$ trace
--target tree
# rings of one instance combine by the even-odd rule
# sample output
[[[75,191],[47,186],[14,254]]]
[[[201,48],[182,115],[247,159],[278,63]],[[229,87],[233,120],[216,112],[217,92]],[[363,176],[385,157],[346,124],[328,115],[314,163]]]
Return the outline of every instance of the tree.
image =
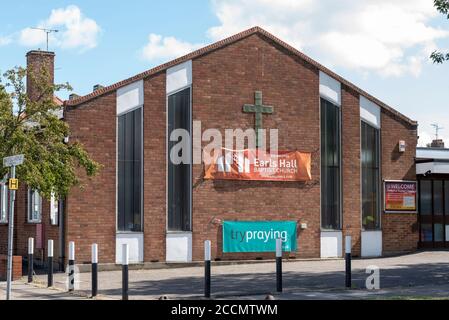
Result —
[[[54,94],[62,90],[72,90],[68,84],[49,84],[48,75],[45,70],[39,70],[38,75],[34,75],[23,68],[18,67],[8,71],[0,78],[0,159],[17,154],[25,154],[25,163],[16,168],[16,174],[21,183],[25,183],[31,188],[38,190],[42,196],[48,199],[53,195],[57,197],[64,197],[73,186],[81,184],[79,176],[84,171],[88,177],[96,174],[100,168],[99,164],[92,160],[84,148],[78,142],[70,143],[65,143],[65,138],[70,134],[68,124],[59,118],[57,114],[62,108],[54,102]],[[31,99],[27,94],[24,80],[27,75],[29,81],[40,95],[37,99]],[[0,177],[4,177],[8,172],[8,168],[0,168]]]
[[[434,0],[434,5],[438,11],[444,15],[449,19],[449,0]],[[434,61],[432,62],[440,64],[446,61],[449,61],[449,53],[445,53],[437,51],[435,51],[431,54],[430,58]]]

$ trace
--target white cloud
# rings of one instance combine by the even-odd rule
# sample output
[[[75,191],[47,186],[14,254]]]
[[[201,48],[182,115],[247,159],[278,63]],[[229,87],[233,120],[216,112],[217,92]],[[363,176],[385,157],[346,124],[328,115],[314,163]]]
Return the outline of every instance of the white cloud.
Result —
[[[429,24],[438,14],[430,0],[369,0],[363,1],[343,0],[339,1],[283,0],[274,1],[264,0],[212,0],[213,8],[221,24],[210,28],[207,33],[211,39],[218,40],[255,25],[259,25],[292,45],[331,66],[339,66],[363,72],[375,72],[384,76],[419,75],[424,61],[428,60],[430,49],[436,48],[435,41],[439,39],[449,37],[449,32],[434,27]]]
[[[64,8],[54,9],[46,20],[42,21],[38,24],[38,28],[55,29],[61,30],[57,33],[50,34],[50,46],[65,49],[77,49],[84,51],[96,47],[99,35],[101,30],[97,23],[92,19],[85,16],[77,6],[71,5]],[[42,31],[29,28],[21,30],[19,37],[20,44],[31,47],[35,47],[41,45],[45,45],[46,41],[46,34]]]
[[[148,38],[148,42],[143,48],[141,53],[143,58],[149,61],[154,61],[167,60],[179,57],[197,49],[203,46],[203,44],[192,44],[187,42],[181,41],[173,37],[165,37],[151,33]]]
[[[0,46],[5,46],[11,43],[12,41],[11,37],[7,36],[0,36]]]
[[[367,0],[363,1],[347,0],[334,1],[330,0],[315,1],[311,0],[211,0],[213,10],[219,21],[219,25],[210,28],[206,33],[210,40],[217,41],[251,27],[258,25],[320,61],[332,67],[338,66],[364,73],[374,72],[386,77],[408,75],[419,76],[424,63],[429,60],[430,53],[437,48],[436,40],[449,37],[449,31],[442,30],[431,25],[432,20],[439,15],[430,0]],[[164,38],[161,36],[152,34],[147,45],[143,48],[143,56],[148,60],[158,60],[174,58],[193,50],[200,46],[171,37]]]

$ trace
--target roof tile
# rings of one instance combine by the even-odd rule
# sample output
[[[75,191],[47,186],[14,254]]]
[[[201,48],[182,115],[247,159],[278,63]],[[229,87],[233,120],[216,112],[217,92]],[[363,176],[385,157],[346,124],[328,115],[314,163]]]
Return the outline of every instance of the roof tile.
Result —
[[[76,106],[91,100],[107,93],[118,89],[132,83],[143,79],[186,61],[194,59],[214,51],[255,34],[259,34],[269,39],[314,66],[321,71],[332,77],[348,87],[354,90],[361,95],[365,97],[409,124],[413,126],[417,126],[417,122],[407,117],[378,99],[358,87],[319,63],[260,27],[256,26],[225,39],[199,49],[188,54],[129,78],[93,92],[85,96],[63,102],[65,106]]]

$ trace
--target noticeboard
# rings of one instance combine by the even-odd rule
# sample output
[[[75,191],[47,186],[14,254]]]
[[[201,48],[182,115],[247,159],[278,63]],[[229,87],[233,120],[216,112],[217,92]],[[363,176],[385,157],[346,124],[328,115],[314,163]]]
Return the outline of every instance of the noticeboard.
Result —
[[[405,213],[417,213],[417,181],[384,181],[384,208],[386,213],[404,212]]]

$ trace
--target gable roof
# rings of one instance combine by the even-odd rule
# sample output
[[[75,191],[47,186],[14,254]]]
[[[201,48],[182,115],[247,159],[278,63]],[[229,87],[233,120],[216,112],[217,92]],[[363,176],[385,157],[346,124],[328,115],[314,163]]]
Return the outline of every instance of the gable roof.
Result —
[[[61,106],[64,104],[64,101],[60,98],[58,96],[54,96],[53,99],[53,101],[56,105]]]
[[[253,35],[258,34],[264,36],[293,54],[311,64],[319,70],[340,82],[358,93],[396,116],[410,125],[417,126],[417,122],[409,118],[363,90],[314,60],[260,27],[256,26],[225,39],[199,49],[188,54],[153,68],[129,78],[106,87],[102,88],[84,96],[71,100],[64,101],[64,106],[75,106],[86,102],[105,94],[135,82],[146,78],[150,76],[187,61],[192,60],[239,41]]]

